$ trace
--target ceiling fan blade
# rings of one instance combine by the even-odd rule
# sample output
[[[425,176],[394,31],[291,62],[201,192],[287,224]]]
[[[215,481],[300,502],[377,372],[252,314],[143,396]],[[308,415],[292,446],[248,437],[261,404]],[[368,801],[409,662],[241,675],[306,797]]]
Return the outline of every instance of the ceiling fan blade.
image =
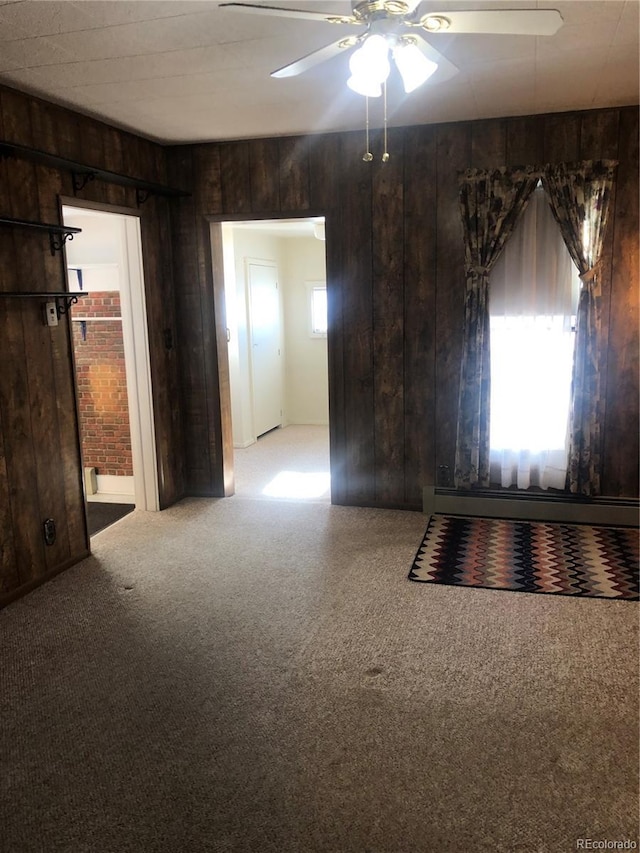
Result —
[[[353,24],[360,25],[362,22],[351,16],[332,15],[328,13],[317,12],[272,6],[266,6],[247,3],[226,2],[219,4],[219,8],[226,7],[238,12],[253,13],[281,17],[285,17],[340,24]]]
[[[459,69],[442,54],[438,51],[427,41],[421,36],[415,39],[415,44],[425,57],[439,66],[433,77],[433,82],[444,82],[459,73]]]
[[[556,9],[519,9],[517,10],[490,10],[433,12],[421,17],[417,24],[430,32],[493,34],[554,35],[564,23],[562,16]],[[442,19],[450,25],[440,27],[429,22]]]
[[[299,75],[300,74],[319,64],[336,56],[341,52],[354,46],[360,40],[356,37],[344,38],[308,54],[292,63],[285,66],[271,73],[271,77],[281,78]]]

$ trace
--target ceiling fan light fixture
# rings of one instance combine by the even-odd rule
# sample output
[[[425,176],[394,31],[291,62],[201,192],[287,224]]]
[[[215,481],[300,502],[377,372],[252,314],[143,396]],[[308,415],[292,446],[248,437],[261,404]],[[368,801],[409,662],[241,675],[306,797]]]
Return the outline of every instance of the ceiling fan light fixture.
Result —
[[[398,43],[395,47],[393,53],[394,60],[402,78],[405,93],[409,94],[424,83],[438,68],[437,64],[426,57],[419,49],[413,40],[406,40]]]

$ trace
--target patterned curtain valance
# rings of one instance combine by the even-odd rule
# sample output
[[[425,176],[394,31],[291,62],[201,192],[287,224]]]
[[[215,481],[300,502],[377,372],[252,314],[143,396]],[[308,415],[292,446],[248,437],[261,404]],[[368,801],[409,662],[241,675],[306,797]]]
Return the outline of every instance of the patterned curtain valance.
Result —
[[[469,183],[489,178],[508,175],[513,180],[521,180],[526,177],[537,177],[541,179],[554,170],[560,169],[566,174],[579,174],[604,177],[612,173],[618,165],[618,160],[587,160],[555,163],[522,165],[514,166],[497,166],[490,169],[471,168],[458,171],[458,180],[460,184],[467,182]]]
[[[513,182],[519,182],[523,180],[542,177],[544,166],[526,165],[517,167],[503,166],[497,167],[490,169],[469,169],[458,172],[458,181],[460,185],[478,183],[489,180],[490,181],[500,180],[506,177]]]

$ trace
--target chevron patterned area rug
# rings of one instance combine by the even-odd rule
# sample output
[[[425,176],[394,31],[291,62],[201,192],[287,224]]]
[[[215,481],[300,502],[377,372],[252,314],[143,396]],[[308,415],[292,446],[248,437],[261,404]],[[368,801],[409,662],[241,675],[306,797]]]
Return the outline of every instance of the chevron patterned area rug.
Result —
[[[446,515],[432,515],[408,578],[413,581],[516,591],[615,599],[639,600],[638,570],[640,558],[639,533],[636,528],[623,528]]]

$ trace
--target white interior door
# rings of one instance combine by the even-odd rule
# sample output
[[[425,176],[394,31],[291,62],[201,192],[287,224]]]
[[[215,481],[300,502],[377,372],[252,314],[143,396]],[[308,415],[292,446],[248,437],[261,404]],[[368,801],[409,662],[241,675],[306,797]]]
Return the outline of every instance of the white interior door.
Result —
[[[159,511],[158,479],[148,334],[141,241],[140,222],[137,217],[122,215],[121,263],[127,284],[121,295],[121,300],[127,384],[131,433],[136,508],[151,511]]]
[[[276,265],[265,261],[248,260],[247,265],[250,323],[250,341],[254,429],[256,437],[282,424],[282,371],[281,348],[281,316]]]

